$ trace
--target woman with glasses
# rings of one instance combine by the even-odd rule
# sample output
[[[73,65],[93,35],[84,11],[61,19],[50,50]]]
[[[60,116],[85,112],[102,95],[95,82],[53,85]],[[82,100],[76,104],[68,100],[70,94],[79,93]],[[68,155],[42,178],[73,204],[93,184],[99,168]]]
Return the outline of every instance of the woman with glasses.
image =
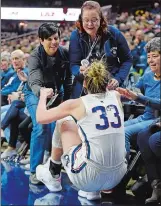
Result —
[[[82,88],[84,76],[83,74],[86,69],[88,65],[96,59],[99,60],[103,60],[107,64],[112,77],[111,81],[108,85],[108,89],[114,89],[118,86],[122,85],[129,72],[130,68],[132,64],[132,56],[126,41],[124,37],[119,30],[112,26],[108,25],[104,17],[100,6],[98,2],[92,1],[86,1],[81,8],[81,13],[77,22],[76,23],[76,30],[73,31],[71,35],[69,51],[70,55],[70,65],[72,73],[75,77],[73,87],[72,98],[78,98],[82,93]]]

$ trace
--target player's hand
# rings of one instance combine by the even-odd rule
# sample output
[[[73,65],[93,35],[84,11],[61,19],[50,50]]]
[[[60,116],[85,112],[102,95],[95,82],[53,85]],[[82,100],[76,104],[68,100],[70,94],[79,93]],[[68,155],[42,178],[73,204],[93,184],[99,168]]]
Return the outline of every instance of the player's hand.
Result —
[[[42,87],[40,90],[40,97],[42,97],[51,98],[54,94],[54,93],[52,88],[46,88]]]
[[[109,82],[107,86],[108,90],[115,90],[119,85],[119,83],[116,79],[112,78]]]
[[[117,89],[116,87],[116,89],[120,94],[128,99],[132,100],[136,100],[138,96],[135,92],[131,91],[131,90],[118,87]]]

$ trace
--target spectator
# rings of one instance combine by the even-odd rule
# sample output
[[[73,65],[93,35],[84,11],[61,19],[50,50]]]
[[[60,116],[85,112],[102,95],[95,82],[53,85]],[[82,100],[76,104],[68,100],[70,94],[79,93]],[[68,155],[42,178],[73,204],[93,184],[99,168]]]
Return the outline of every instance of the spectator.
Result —
[[[1,55],[1,89],[5,86],[14,73],[14,71],[12,67],[10,67],[10,53],[6,52],[2,52]]]
[[[60,32],[58,27],[53,23],[43,23],[39,28],[38,33],[40,40],[40,45],[34,49],[29,58],[29,72],[28,83],[25,90],[25,102],[29,113],[32,119],[33,126],[33,130],[31,135],[30,152],[30,172],[31,170],[30,182],[33,184],[39,184],[40,182],[36,179],[35,172],[37,166],[42,163],[45,147],[45,143],[48,144],[48,150],[51,151],[51,139],[53,130],[55,123],[51,125],[42,125],[37,123],[36,118],[36,111],[39,99],[40,91],[40,87],[52,88],[55,94],[56,90],[59,95],[56,100],[51,106],[57,106],[63,101],[69,99],[71,94],[72,82],[72,77],[71,73],[69,69],[69,64],[68,51],[65,49],[59,46],[60,38]]]
[[[158,2],[155,2],[154,5],[154,7],[151,11],[152,14],[160,14],[161,8],[160,10],[160,6]]]
[[[137,67],[141,68],[143,66],[145,67],[144,69],[146,68],[147,64],[146,62],[147,62],[146,52],[144,48],[146,44],[146,42],[144,40],[144,34],[142,30],[137,30],[135,36],[135,38],[133,42],[133,48],[131,52],[132,52],[133,60],[133,64],[134,68],[138,69],[137,68]],[[143,65],[140,65],[142,62],[141,58],[142,60],[143,58]]]
[[[156,37],[147,43],[146,47],[148,59],[148,63],[150,67],[151,71],[145,73],[140,79],[136,85],[136,87],[143,91],[145,96],[150,97],[148,98],[160,99],[160,37]],[[129,156],[130,150],[130,144],[133,140],[134,141],[136,142],[136,138],[139,131],[145,128],[151,124],[155,118],[154,111],[153,109],[148,106],[146,106],[145,110],[143,115],[141,115],[134,119],[126,121],[125,124],[125,131],[126,145],[126,149]]]
[[[137,143],[143,159],[145,164],[146,170],[148,176],[148,180],[151,185],[153,190],[151,198],[146,199],[146,204],[156,204],[160,202],[161,202],[161,151],[161,143],[160,122],[160,118],[156,119],[158,120],[154,120],[153,124],[144,129],[139,132],[137,139]],[[120,88],[117,88],[117,91],[122,95],[129,99],[134,100],[140,103],[158,110],[160,110],[161,103],[160,99],[155,99],[151,98],[141,95],[139,95],[132,91]]]
[[[18,77],[17,73],[20,69],[21,70],[26,73],[28,72],[26,68],[24,66],[24,53],[20,50],[16,50],[11,53],[11,61],[15,72],[9,80],[7,84],[1,89],[1,104],[2,106],[8,104],[7,98],[9,97],[7,96],[12,94],[12,92],[16,92],[18,88],[19,87],[21,82]]]
[[[160,131],[161,127],[161,123],[159,118],[159,120],[157,123],[153,123],[152,125],[141,131],[138,135],[137,140],[139,148],[141,152],[142,157],[144,161],[148,178],[148,182],[149,182],[152,188],[152,195],[150,198],[146,199],[145,204],[151,204],[155,205],[161,203],[161,133]],[[160,108],[160,101],[158,105]]]
[[[119,30],[107,24],[101,10],[99,3],[94,1],[86,1],[81,8],[81,13],[79,19],[76,23],[77,29],[72,32],[70,40],[70,44],[69,48],[70,54],[70,65],[72,73],[75,77],[73,86],[72,98],[76,98],[80,96],[82,92],[83,80],[83,73],[86,68],[85,64],[80,62],[84,62],[91,63],[95,59],[103,59],[107,62],[108,68],[111,73],[113,77],[109,85],[109,89],[115,88],[117,86],[122,84],[127,76],[129,72],[130,68],[132,64],[132,57],[128,46],[126,41],[124,37]]]

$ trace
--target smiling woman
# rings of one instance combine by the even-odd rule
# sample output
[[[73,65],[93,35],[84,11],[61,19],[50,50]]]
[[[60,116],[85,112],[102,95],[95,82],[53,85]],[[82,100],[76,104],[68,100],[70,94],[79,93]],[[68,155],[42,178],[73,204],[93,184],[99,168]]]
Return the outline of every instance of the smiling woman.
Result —
[[[147,60],[152,72],[154,73],[154,77],[157,81],[158,80],[161,78],[160,74],[161,76],[160,63],[161,59],[160,54],[160,37],[155,37],[157,38],[153,38],[146,46],[146,49],[148,53],[147,56]]]
[[[45,27],[48,25],[46,23],[42,25],[41,26],[39,29],[39,35],[40,41],[43,46],[45,51],[49,56],[53,56],[56,52],[59,46],[60,36],[60,30],[59,32],[58,27],[53,27],[50,29],[54,29],[54,34],[52,34],[51,35],[50,30],[45,33],[46,34],[44,37],[44,33],[43,33],[45,29],[49,29]],[[50,26],[51,28],[51,25]]]
[[[73,89],[72,98],[78,98],[82,93],[83,81],[84,77],[84,73],[88,66],[95,60],[103,60],[108,65],[108,69],[112,75],[111,80],[108,85],[108,89],[113,89],[122,84],[127,76],[129,72],[132,62],[132,57],[126,41],[124,37],[119,30],[112,26],[108,25],[106,20],[103,14],[100,6],[98,2],[94,1],[85,1],[81,8],[81,13],[79,17],[78,21],[76,21],[76,29],[71,34],[69,50],[70,58],[70,67],[73,74],[75,76]]]

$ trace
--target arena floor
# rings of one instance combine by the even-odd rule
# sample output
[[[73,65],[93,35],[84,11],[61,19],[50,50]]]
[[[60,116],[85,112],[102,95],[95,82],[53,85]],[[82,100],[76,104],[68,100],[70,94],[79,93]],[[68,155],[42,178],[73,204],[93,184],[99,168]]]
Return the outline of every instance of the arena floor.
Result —
[[[32,206],[33,205],[67,205],[71,206],[78,205],[108,205],[106,206],[115,205],[113,206],[120,205],[140,205],[134,201],[134,197],[128,194],[126,200],[123,204],[119,201],[120,197],[116,200],[111,199],[109,195],[104,195],[101,201],[89,201],[84,198],[78,197],[77,193],[77,189],[72,185],[67,176],[64,172],[62,176],[62,181],[63,189],[60,193],[50,193],[45,186],[36,186],[29,183],[29,171],[24,170],[24,168],[17,164],[17,165],[3,161],[1,161],[1,206],[16,205],[23,206],[28,205]],[[142,205],[144,204],[139,204]]]

